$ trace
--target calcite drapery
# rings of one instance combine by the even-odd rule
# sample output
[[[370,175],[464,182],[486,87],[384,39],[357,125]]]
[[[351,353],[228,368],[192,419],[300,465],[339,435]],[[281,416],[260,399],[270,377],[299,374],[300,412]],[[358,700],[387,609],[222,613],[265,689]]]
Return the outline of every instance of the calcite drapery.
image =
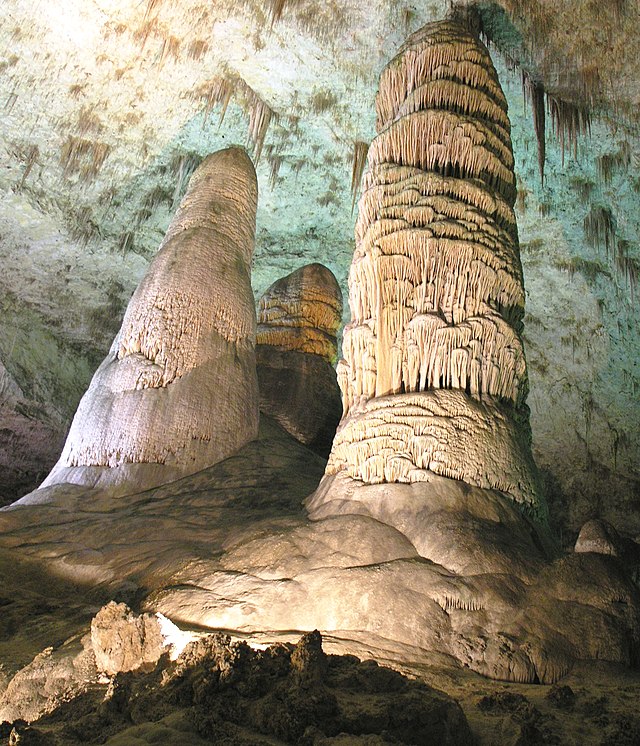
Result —
[[[193,175],[187,192],[150,267],[128,305],[120,331],[80,403],[61,456],[42,486],[65,482],[95,486],[116,486],[121,493],[170,481],[210,465],[226,457],[258,435],[258,401],[255,356],[256,315],[250,280],[250,264],[254,246],[257,184],[253,163],[242,149],[228,148],[207,157]]]
[[[349,276],[349,297],[352,319],[345,330],[338,379],[343,395],[343,421],[335,441],[327,471],[329,475],[343,470],[362,482],[412,482],[427,479],[427,471],[461,479],[477,487],[501,489],[536,512],[539,508],[534,466],[529,447],[526,364],[521,339],[524,293],[514,211],[515,181],[506,102],[487,50],[460,24],[450,21],[428,25],[412,36],[382,74],[376,103],[378,134],[370,146],[356,228],[356,248]]]
[[[259,301],[259,310],[256,352],[261,411],[273,417],[293,436],[326,458],[329,452],[341,411],[340,394],[333,365],[337,354],[337,332],[342,316],[342,295],[336,279],[329,269],[320,264],[314,263],[302,267],[272,284]]]

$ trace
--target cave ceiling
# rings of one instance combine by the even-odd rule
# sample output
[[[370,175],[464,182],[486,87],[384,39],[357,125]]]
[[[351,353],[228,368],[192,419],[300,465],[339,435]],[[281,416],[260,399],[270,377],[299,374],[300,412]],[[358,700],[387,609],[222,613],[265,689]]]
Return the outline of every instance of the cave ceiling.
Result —
[[[246,146],[256,165],[260,190],[252,284],[257,298],[275,279],[309,262],[324,262],[344,288],[353,250],[354,201],[363,151],[375,133],[374,99],[380,72],[409,33],[451,11],[448,0],[417,3],[400,0],[272,0],[266,1],[128,0],[4,0],[0,13],[0,303],[0,395],[5,403],[21,402],[21,414],[63,434],[92,373],[118,330],[125,306],[161,240],[194,168],[206,154],[229,145]],[[639,493],[640,349],[637,306],[640,152],[637,111],[640,100],[640,12],[636,0],[614,0],[606,4],[584,0],[504,0],[475,6],[509,102],[518,186],[516,207],[527,295],[525,326],[535,455],[545,474],[551,501],[561,503],[559,522],[570,530],[598,510],[620,520]],[[537,96],[546,112],[546,148],[542,181],[534,117]],[[569,506],[559,496],[575,497]]]

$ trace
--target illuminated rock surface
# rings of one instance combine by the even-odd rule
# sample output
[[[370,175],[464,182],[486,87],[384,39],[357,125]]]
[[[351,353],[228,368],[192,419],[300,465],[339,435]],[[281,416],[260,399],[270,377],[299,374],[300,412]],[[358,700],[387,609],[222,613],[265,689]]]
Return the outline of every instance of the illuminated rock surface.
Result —
[[[370,148],[370,183],[379,188],[375,199],[362,197],[350,284],[351,323],[346,327],[338,376],[345,410],[322,484],[306,503],[313,524],[243,541],[221,557],[222,571],[200,565],[190,580],[197,588],[161,591],[151,601],[171,617],[245,631],[316,627],[363,641],[373,633],[393,645],[446,656],[490,677],[525,682],[556,682],[580,658],[601,658],[632,664],[638,644],[638,600],[622,570],[590,557],[588,570],[577,556],[555,561],[541,525],[546,515],[529,449],[526,370],[519,334],[524,298],[512,205],[515,197],[506,108],[488,53],[459,25],[442,22],[415,34],[382,76],[378,104],[380,134]],[[418,110],[431,102],[450,110],[460,129],[484,133],[458,141],[440,132],[441,110]],[[486,124],[487,103],[470,88],[462,101],[460,81],[480,84],[499,103]],[[625,598],[625,611],[611,616],[611,595],[593,590],[614,583]],[[439,193],[435,206],[418,204],[434,182]],[[390,134],[404,117],[411,119],[397,145]],[[407,168],[414,169],[409,185],[393,188]],[[490,133],[507,145],[498,149]]]
[[[394,381],[391,349],[376,340],[376,383],[369,398],[360,392],[348,407],[324,481],[303,507],[300,500],[317,486],[324,464],[265,420],[261,439],[214,466],[175,483],[120,499],[109,488],[91,489],[77,485],[52,485],[0,513],[3,546],[27,558],[46,562],[49,570],[75,582],[86,582],[115,595],[119,588],[144,588],[144,608],[161,612],[176,622],[275,639],[295,630],[321,629],[344,652],[368,651],[381,659],[462,666],[492,678],[524,682],[556,682],[580,659],[598,659],[629,666],[636,658],[639,644],[638,596],[630,581],[612,559],[593,554],[573,554],[552,562],[552,548],[539,521],[543,509],[533,485],[531,459],[526,457],[526,411],[520,396],[463,388],[443,379],[440,389],[375,396],[378,381]],[[416,421],[424,441],[414,442],[385,431],[375,445],[396,470],[386,482],[370,472],[367,480],[353,478],[345,466],[358,467],[361,448],[345,440],[344,469],[338,461],[342,433],[357,432],[357,417],[365,416],[365,435],[371,436],[370,426],[407,431],[403,418]],[[498,273],[481,293],[482,302],[517,325],[522,288]],[[400,481],[405,465],[394,463],[400,456],[420,472],[419,478]],[[392,275],[399,287],[394,312],[401,308],[402,279]],[[428,28],[437,41],[450,24]],[[516,367],[510,370],[521,389],[525,373]],[[392,400],[391,416],[384,422],[385,400]],[[478,310],[476,289],[469,283],[475,314]],[[454,312],[465,320],[465,300]],[[509,243],[513,267],[518,267],[513,243]],[[482,370],[484,347],[474,357]],[[455,463],[461,467],[452,480],[448,474]],[[455,429],[472,436],[462,442]],[[502,287],[511,288],[501,305]],[[402,456],[410,442],[416,450]],[[433,464],[444,463],[441,475]],[[404,327],[396,325],[395,339]]]
[[[78,402],[119,328],[126,305],[154,255],[194,169],[205,155],[236,142],[253,148],[253,135],[261,135],[262,155],[256,166],[261,194],[252,282],[258,298],[275,279],[314,260],[331,268],[346,295],[346,276],[353,254],[352,155],[364,153],[375,132],[374,98],[381,70],[410,33],[445,15],[451,3],[439,0],[420,5],[401,0],[348,0],[338,8],[320,1],[203,4],[196,0],[82,3],[78,0],[51,0],[42,13],[34,13],[32,0],[7,0],[0,12],[0,99],[6,108],[0,122],[0,298],[0,358],[21,390],[26,404],[15,418],[3,412],[0,445],[0,500],[6,505],[37,486],[58,458],[44,443],[63,442]],[[583,523],[595,515],[640,534],[640,512],[635,508],[640,472],[639,388],[640,320],[634,299],[638,297],[640,212],[636,180],[640,146],[635,119],[640,108],[640,8],[631,1],[616,0],[609,13],[583,0],[500,1],[480,4],[484,32],[494,41],[490,50],[509,104],[518,193],[516,208],[528,297],[526,338],[534,453],[547,481],[555,520],[569,548]],[[509,69],[514,59],[546,90],[546,105],[559,115],[546,123],[545,181],[541,183],[531,105],[523,99],[522,69]],[[591,137],[578,126],[590,118]]]
[[[153,667],[163,653],[166,644],[164,640],[160,623],[157,616],[149,614],[135,616],[125,604],[117,604],[110,602],[91,620],[91,644],[95,657],[95,664],[98,671],[109,675],[136,670],[142,667]]]
[[[528,440],[514,421],[509,408],[486,396],[480,401],[467,396],[464,391],[441,389],[428,394],[416,393],[377,397],[368,401],[358,410],[351,413],[341,425],[334,442],[327,469],[329,475],[344,471],[352,478],[371,484],[386,482],[409,483],[429,480],[427,472],[462,480],[473,486],[503,490],[526,509],[536,512],[540,510],[534,464],[530,452]]]
[[[329,269],[319,264],[311,264],[301,268],[275,282],[260,299],[258,311],[258,327],[256,352],[261,411],[274,418],[298,440],[324,456],[328,455],[341,412],[340,395],[333,366],[337,355],[337,334],[342,316],[342,294],[335,278]]]
[[[60,484],[45,489],[42,504],[22,504],[0,511],[0,562],[4,592],[0,652],[4,665],[4,717],[36,716],[92,686],[96,676],[89,639],[80,641],[98,607],[112,597],[151,612],[160,611],[184,630],[226,629],[254,643],[295,642],[302,632],[321,628],[327,653],[355,655],[400,667],[461,699],[482,744],[515,743],[520,736],[544,728],[570,744],[574,725],[589,744],[624,726],[628,692],[640,692],[639,677],[625,670],[638,648],[638,593],[612,557],[575,553],[551,564],[546,560],[534,527],[504,493],[471,487],[462,482],[432,475],[427,496],[422,483],[365,485],[338,474],[358,495],[343,492],[343,505],[324,505],[310,522],[300,499],[314,490],[323,473],[325,463],[265,418],[260,437],[227,460],[172,484],[120,499],[107,491]],[[136,682],[118,678],[102,707],[103,689],[94,690],[99,721],[83,720],[91,697],[52,715],[53,722],[75,724],[71,735],[122,721],[110,708],[134,707]],[[527,688],[481,680],[472,672],[514,681],[552,681],[563,674],[577,693],[575,718],[544,703],[550,686]],[[501,700],[488,712],[478,710],[479,694],[502,696],[507,692],[533,699],[537,707],[525,716]],[[140,709],[133,725],[127,720],[122,742],[156,731]],[[153,677],[140,680],[146,696],[162,702],[162,683]],[[162,717],[165,738],[176,728],[189,728]],[[113,646],[122,659],[140,645]],[[136,634],[121,636],[122,640],[139,640],[139,625],[133,617]],[[589,702],[605,696],[609,704],[593,709]],[[332,717],[326,713],[317,727],[324,732]],[[279,691],[271,677],[262,691]],[[595,717],[598,712],[609,716],[606,727]],[[206,701],[209,712],[217,700],[213,693]],[[363,693],[359,673],[353,686]],[[32,659],[50,644],[55,649]],[[118,641],[117,625],[112,623],[113,640]],[[33,727],[49,731],[46,721]]]
[[[337,334],[342,318],[342,295],[336,279],[329,269],[317,263],[304,266],[273,283],[262,296],[258,305],[258,319],[257,344],[272,347],[284,351],[296,351],[318,356],[333,364],[337,355]]]
[[[255,437],[258,424],[257,384],[255,370],[255,315],[249,269],[254,245],[257,186],[252,162],[242,149],[230,148],[209,156],[192,176],[189,188],[146,275],[130,301],[121,328],[79,406],[60,459],[41,487],[62,483],[115,487],[122,494],[168,482],[221,460]]]
[[[428,494],[424,485],[364,485],[339,474],[331,479],[344,480],[341,504],[322,502],[310,524],[299,499],[313,490],[322,473],[323,462],[266,421],[261,438],[220,464],[176,483],[123,499],[74,486],[47,488],[42,505],[18,505],[1,513],[3,553],[46,564],[47,570],[76,583],[87,583],[111,597],[143,587],[148,595],[145,606],[181,624],[228,629],[263,640],[289,639],[287,631],[319,628],[329,636],[331,652],[370,653],[383,660],[461,665],[489,676],[516,681],[553,681],[568,672],[577,659],[596,658],[629,665],[638,641],[638,596],[613,559],[592,554],[573,555],[549,565],[535,528],[504,493],[470,487],[458,481],[432,475]]]

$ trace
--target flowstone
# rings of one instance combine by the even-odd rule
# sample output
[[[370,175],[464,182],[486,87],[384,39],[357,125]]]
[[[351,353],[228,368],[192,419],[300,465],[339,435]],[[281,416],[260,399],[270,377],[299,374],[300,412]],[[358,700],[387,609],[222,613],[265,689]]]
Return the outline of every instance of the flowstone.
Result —
[[[254,246],[257,185],[254,167],[243,149],[228,148],[207,157],[193,175],[187,191],[156,255],[128,305],[120,330],[79,405],[60,459],[40,488],[59,483],[106,487],[124,494],[171,481],[222,460],[258,435],[258,401],[255,355],[256,317],[250,279],[250,266]]]
[[[277,420],[294,437],[324,457],[328,455],[341,412],[340,394],[333,365],[337,356],[337,332],[342,318],[342,294],[336,279],[328,268],[315,263],[303,267],[278,280],[269,287],[259,302],[256,356],[261,411]]]

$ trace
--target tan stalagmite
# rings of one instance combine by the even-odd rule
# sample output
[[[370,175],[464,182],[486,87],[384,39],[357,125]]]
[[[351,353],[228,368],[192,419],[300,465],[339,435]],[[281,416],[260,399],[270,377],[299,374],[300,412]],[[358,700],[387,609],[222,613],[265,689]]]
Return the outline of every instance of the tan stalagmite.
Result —
[[[244,150],[230,147],[207,157],[193,175],[187,192],[151,265],[128,305],[120,331],[79,405],[60,459],[42,486],[65,482],[94,486],[108,486],[123,494],[176,479],[222,460],[258,435],[258,399],[255,360],[256,315],[250,280],[250,266],[254,246],[257,186],[254,168]]]
[[[326,458],[329,452],[341,413],[341,398],[333,365],[337,356],[337,333],[342,317],[342,294],[334,274],[323,265],[315,263],[304,266],[273,283],[259,301],[259,308],[256,355],[260,398],[260,410],[273,418],[295,438]]]
[[[342,294],[333,273],[321,264],[313,263],[302,267],[273,283],[260,299],[258,313],[257,344],[273,346],[281,350],[290,350],[318,355],[331,363],[335,362],[337,355],[337,332],[342,318]]]
[[[341,471],[364,483],[428,481],[428,472],[461,480],[477,487],[503,490],[534,513],[542,511],[529,442],[526,363],[520,335],[524,310],[524,291],[514,211],[515,182],[507,105],[488,52],[468,30],[452,20],[428,25],[412,36],[382,73],[376,104],[378,133],[369,150],[355,232],[356,246],[349,277],[350,322],[343,333],[343,358],[336,367],[343,400],[343,417],[326,470],[330,476]]]

